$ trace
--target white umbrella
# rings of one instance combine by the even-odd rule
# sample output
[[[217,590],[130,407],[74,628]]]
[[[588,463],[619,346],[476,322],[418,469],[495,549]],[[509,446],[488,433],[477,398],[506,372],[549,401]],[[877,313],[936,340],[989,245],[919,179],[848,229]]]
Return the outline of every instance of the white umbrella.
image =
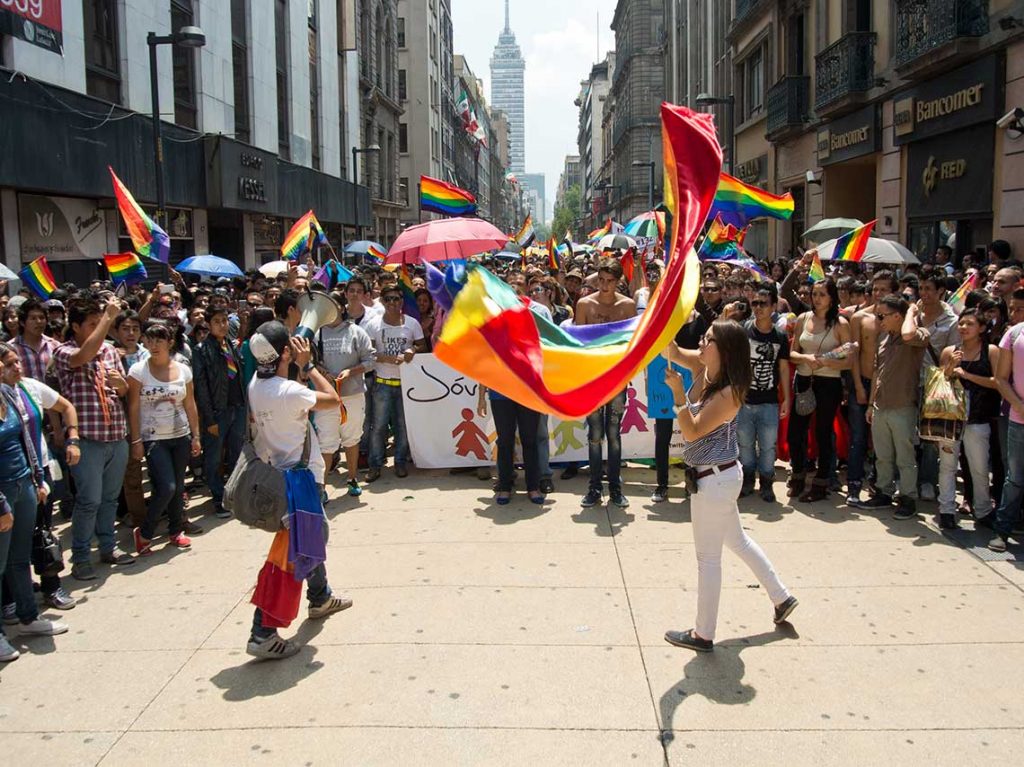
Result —
[[[825,218],[800,235],[804,238],[808,238],[816,242],[825,242],[862,226],[863,222],[855,218]]]
[[[860,263],[920,264],[919,260],[910,250],[899,243],[891,240],[880,238],[872,237],[868,239],[868,244]],[[818,248],[818,253],[821,260],[832,260],[834,249],[837,241],[833,240],[822,244]]]
[[[264,264],[258,268],[258,271],[266,277],[272,279],[287,271],[289,264],[294,263],[286,260],[278,260]],[[305,277],[307,269],[304,265],[298,264],[298,274]]]
[[[627,235],[619,233],[611,234],[611,233],[603,236],[597,244],[597,249],[602,251],[607,250],[625,250],[636,247],[636,241],[631,237]]]

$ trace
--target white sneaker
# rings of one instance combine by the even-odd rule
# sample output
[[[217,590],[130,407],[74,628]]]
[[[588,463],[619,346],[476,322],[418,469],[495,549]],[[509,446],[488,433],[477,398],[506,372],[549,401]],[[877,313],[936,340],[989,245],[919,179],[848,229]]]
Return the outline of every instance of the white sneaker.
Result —
[[[920,495],[920,499],[927,501],[936,501],[936,493],[934,485],[927,483],[921,484]]]
[[[68,625],[62,621],[38,618],[27,624],[20,624],[19,629],[21,635],[52,636],[66,633],[69,629]]]
[[[292,641],[283,639],[276,632],[260,641],[252,639],[247,643],[246,653],[259,659],[282,659],[293,656],[299,652],[301,648]]]
[[[15,660],[20,657],[20,652],[11,645],[5,635],[0,634],[0,662],[10,662]]]
[[[331,596],[325,603],[316,606],[310,605],[308,611],[308,617],[311,619],[322,619],[334,613],[342,611],[351,607],[353,603],[351,598],[344,596]]]

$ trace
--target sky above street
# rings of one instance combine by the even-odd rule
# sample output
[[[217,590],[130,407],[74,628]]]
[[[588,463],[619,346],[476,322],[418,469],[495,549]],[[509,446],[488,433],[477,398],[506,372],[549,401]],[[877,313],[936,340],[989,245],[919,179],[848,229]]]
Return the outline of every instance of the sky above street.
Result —
[[[525,76],[526,172],[545,174],[547,206],[546,218],[550,218],[559,177],[567,154],[577,154],[578,109],[573,103],[579,93],[580,81],[588,76],[592,65],[614,46],[614,36],[610,26],[617,0],[511,0],[510,23],[526,62]],[[490,58],[504,24],[504,0],[451,0],[454,33],[454,52],[465,56],[474,75],[485,82],[485,90],[490,100]]]

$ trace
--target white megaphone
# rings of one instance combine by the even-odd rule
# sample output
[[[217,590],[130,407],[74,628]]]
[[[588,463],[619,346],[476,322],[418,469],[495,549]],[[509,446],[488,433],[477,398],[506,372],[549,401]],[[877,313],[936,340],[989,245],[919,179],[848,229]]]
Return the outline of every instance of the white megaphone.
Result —
[[[297,307],[301,314],[300,321],[293,335],[311,340],[318,329],[325,325],[333,324],[338,318],[341,311],[336,301],[327,294],[319,291],[307,291],[298,300]]]

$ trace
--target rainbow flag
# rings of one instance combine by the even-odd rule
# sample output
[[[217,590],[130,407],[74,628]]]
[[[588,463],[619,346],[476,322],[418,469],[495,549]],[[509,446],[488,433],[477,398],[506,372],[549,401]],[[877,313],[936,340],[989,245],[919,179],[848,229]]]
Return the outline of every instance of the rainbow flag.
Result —
[[[387,255],[386,251],[379,250],[374,246],[372,245],[368,247],[367,251],[364,255],[364,261],[368,262],[372,264],[379,265],[383,263]]]
[[[134,253],[126,252],[122,253],[104,254],[103,259],[112,281],[116,284],[123,282],[135,282],[145,280],[148,275],[142,262]]]
[[[44,299],[49,298],[57,288],[55,280],[44,256],[40,256],[20,271],[18,275],[20,279],[38,295]]]
[[[514,241],[523,250],[535,241],[536,236],[532,220],[532,215],[528,214],[522,226],[510,239]]]
[[[661,106],[665,181],[665,204],[672,213],[671,256],[663,280],[643,314],[625,321],[569,329],[558,327],[529,311],[511,287],[481,267],[470,267],[465,283],[454,298],[435,351],[437,357],[461,374],[531,409],[574,421],[592,412],[621,391],[632,376],[666,348],[694,307],[700,283],[700,263],[692,249],[713,201],[721,167],[721,154],[712,117],[665,103]]]
[[[561,263],[558,250],[553,234],[549,239],[547,246],[549,262],[549,269],[556,272],[561,269]]]
[[[455,217],[475,214],[477,210],[476,200],[473,194],[456,186],[428,176],[420,175],[420,209],[433,212],[451,217]]]
[[[744,183],[726,173],[722,173],[710,215],[716,217],[721,216],[723,222],[741,228],[745,227],[749,221],[757,218],[766,217],[788,220],[792,217],[794,210],[794,201],[791,194],[775,195]]]
[[[315,245],[324,245],[328,244],[327,238],[313,211],[309,210],[306,214],[299,218],[289,231],[281,247],[282,258],[286,260],[298,260],[301,256],[312,253]]]
[[[812,283],[816,283],[824,280],[826,277],[823,266],[817,251],[815,251],[813,257],[812,263],[808,275],[808,281]]]
[[[724,224],[720,216],[715,217],[697,253],[702,260],[727,260],[731,258],[741,258],[745,256],[742,245],[746,233],[746,229],[738,229],[730,224]]]
[[[117,205],[135,249],[139,254],[165,263],[169,262],[170,243],[167,233],[154,222],[141,208],[110,166],[107,167],[111,175]]]
[[[403,263],[399,270],[399,278],[398,285],[402,292],[403,300],[403,311],[405,315],[419,321],[421,318],[411,278],[406,265]]]
[[[975,271],[969,274],[965,280],[947,300],[946,302],[955,313],[959,315],[963,311],[967,294],[976,289],[980,281],[979,277],[979,273]]]
[[[833,240],[834,246],[832,250],[831,260],[859,262],[865,253],[871,233],[876,222],[874,220]]]
[[[607,234],[611,233],[612,229],[612,220],[610,216],[605,225],[590,232],[587,239],[588,243],[594,244]]]

